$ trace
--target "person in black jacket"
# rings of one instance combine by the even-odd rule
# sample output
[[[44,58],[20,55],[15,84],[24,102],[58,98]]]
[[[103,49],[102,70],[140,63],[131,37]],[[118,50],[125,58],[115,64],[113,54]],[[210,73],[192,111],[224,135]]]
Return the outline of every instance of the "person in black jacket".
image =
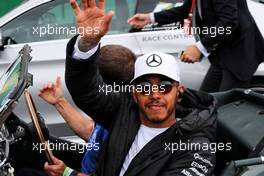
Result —
[[[71,4],[74,10],[78,27],[98,27],[99,33],[86,34],[72,38],[67,45],[67,53],[65,78],[67,87],[76,105],[101,125],[109,131],[109,135],[105,142],[101,151],[95,171],[92,175],[106,176],[127,175],[136,176],[155,175],[160,175],[164,176],[169,175],[212,175],[215,164],[215,153],[210,145],[213,144],[215,138],[216,106],[214,98],[210,95],[187,89],[183,92],[183,87],[180,83],[179,70],[174,57],[167,54],[155,52],[144,55],[136,60],[134,78],[132,81],[133,92],[126,91],[122,92],[111,91],[107,88],[98,71],[97,60],[100,55],[99,43],[101,38],[107,32],[113,13],[104,14],[104,0],[100,0],[97,7],[94,0],[82,0],[82,5],[83,9],[81,10],[75,0],[71,0]],[[54,166],[54,168],[59,168],[59,166]]]
[[[101,145],[107,136],[108,135],[108,131],[98,124],[94,123],[94,121],[86,117],[75,109],[65,98],[63,94],[62,86],[59,76],[54,83],[50,82],[46,84],[41,88],[39,92],[39,96],[49,104],[54,106],[62,116],[69,126],[76,134],[78,136],[87,142],[87,149],[84,156],[82,161],[81,168],[82,174],[92,174],[100,151]],[[106,45],[100,48],[100,57],[98,63],[99,72],[103,79],[106,84],[111,85],[120,85],[129,84],[134,74],[134,65],[136,58],[135,54],[129,49],[123,46],[119,45]],[[44,171],[31,168],[24,168],[16,169],[16,176],[46,176],[52,173],[60,176],[71,169],[65,165],[63,161],[59,160],[55,157],[53,157],[53,162],[60,166],[60,169],[56,168],[45,163],[44,166]]]
[[[196,0],[195,13],[193,19],[196,29],[199,28],[201,32],[198,32],[199,38],[196,44],[187,47],[181,58],[184,62],[192,63],[200,60],[202,56],[206,56],[211,63],[210,67],[200,89],[204,91],[211,92],[223,91],[228,89],[240,87],[245,88],[249,86],[251,79],[259,64],[264,61],[264,40],[254,20],[249,11],[246,0],[231,0],[227,1],[221,0]],[[147,14],[136,14],[128,20],[129,24],[137,28],[141,28],[147,24],[154,22],[156,22],[161,25],[179,21],[182,21],[187,18],[191,8],[192,0],[183,0],[182,6],[175,7],[171,9],[155,13]]]

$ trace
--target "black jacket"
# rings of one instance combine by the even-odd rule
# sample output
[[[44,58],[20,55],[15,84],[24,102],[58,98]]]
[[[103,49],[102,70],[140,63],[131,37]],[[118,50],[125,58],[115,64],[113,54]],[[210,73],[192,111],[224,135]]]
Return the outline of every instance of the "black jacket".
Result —
[[[228,35],[229,31],[225,34],[219,34],[215,36],[211,34],[204,35],[200,33],[200,40],[207,50],[209,52],[211,52],[209,59],[211,63],[218,62],[221,64],[235,75],[239,80],[249,80],[253,75],[260,63],[264,61],[264,40],[254,20],[249,11],[246,0],[201,0],[201,8],[202,20],[197,12],[195,15],[196,27],[200,27],[200,29],[213,27],[225,27],[223,28],[231,27],[232,35]],[[163,11],[155,14],[155,20],[160,24],[171,23],[177,21],[181,21],[187,17],[191,7],[192,0],[183,0],[184,2],[183,6],[173,8],[169,10]]]
[[[207,94],[189,90],[184,93],[182,102],[177,107],[176,114],[177,118],[182,118],[169,128],[169,129],[157,136],[146,145],[133,160],[125,174],[128,176],[150,176],[185,175],[181,172],[191,173],[195,176],[195,171],[207,175],[211,175],[215,164],[215,154],[209,150],[202,148],[214,141],[215,137],[216,114],[214,98]],[[99,85],[103,87],[104,83],[99,73],[97,66],[96,59],[99,55],[99,50],[87,60],[76,60],[71,57],[76,38],[72,38],[67,47],[66,71],[65,78],[67,87],[74,101],[78,107],[99,123],[109,130],[109,136],[102,149],[95,171],[94,175],[105,176],[118,176],[124,160],[137,133],[140,126],[138,107],[133,100],[130,93],[111,93],[107,95],[103,92],[99,90]],[[200,145],[200,149],[186,150],[176,150],[176,146],[181,143],[191,143]]]

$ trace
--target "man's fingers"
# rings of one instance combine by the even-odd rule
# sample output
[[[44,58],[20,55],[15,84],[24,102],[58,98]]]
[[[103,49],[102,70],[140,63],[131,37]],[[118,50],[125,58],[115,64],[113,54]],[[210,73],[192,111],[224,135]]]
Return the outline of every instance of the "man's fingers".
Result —
[[[92,8],[96,6],[96,4],[95,0],[88,0],[88,7]]]
[[[133,27],[137,29],[142,29],[142,26],[138,24],[133,25]]]
[[[113,14],[114,16],[114,11],[111,11],[107,14],[106,14],[104,18],[105,18],[105,23],[108,28],[109,28],[110,24],[112,20]]]
[[[42,92],[43,92],[47,89],[49,89],[49,83],[48,83],[44,84],[44,86],[39,90]]]
[[[187,54],[185,53],[184,52],[181,56],[181,61],[184,62],[189,62],[189,58]]]
[[[50,172],[53,172],[53,165],[49,165],[48,162],[45,162],[44,166],[44,170],[50,174]]]
[[[52,171],[48,174],[51,174],[48,176],[57,176],[59,174],[55,174],[57,173]]]
[[[59,87],[57,88],[61,87],[61,77],[59,75],[56,79],[56,87]]]
[[[75,15],[75,16],[79,15],[80,12],[80,8],[77,2],[75,1],[77,0],[70,0],[70,4],[72,8]]]
[[[182,62],[189,63],[194,63],[194,62],[187,54],[183,53],[180,58]]]
[[[135,15],[128,20],[128,24],[135,28],[140,29],[144,27],[144,23],[143,25],[142,21],[138,20],[137,17],[138,19],[137,15]]]
[[[141,24],[138,22],[131,22],[131,25],[134,27],[139,26]]]
[[[46,163],[45,161],[44,168],[46,171],[49,167],[47,166],[49,166],[47,161]]]
[[[140,14],[135,14],[133,19],[138,19],[136,20],[140,19]]]
[[[134,17],[132,17],[128,19],[127,22],[129,24],[130,24]]]
[[[83,0],[81,1],[82,5],[82,10],[86,10],[88,8],[88,4],[87,0]]]
[[[57,159],[57,158],[53,156],[51,157],[54,164],[55,165],[57,165],[61,163],[61,160]]]
[[[48,89],[48,83],[46,83],[43,88],[44,89]]]
[[[38,96],[41,97],[42,97],[42,94],[41,89],[38,93]]]
[[[43,87],[39,89],[39,92],[42,93],[44,91],[44,87]]]
[[[57,84],[56,86],[54,82],[52,85],[52,88],[51,88],[53,92],[56,92],[56,88]]]
[[[105,8],[105,4],[104,0],[99,0],[98,4],[98,8],[104,10]]]
[[[131,23],[136,19],[138,15],[137,14],[133,16],[126,21],[130,24]]]
[[[180,57],[181,61],[184,61],[185,59],[185,53],[183,52],[182,51]]]
[[[48,83],[47,88],[51,89],[52,87],[52,83]]]
[[[54,165],[49,165],[48,162],[45,162],[44,167],[45,172],[50,176],[56,176],[56,171],[55,173],[56,169],[55,167],[54,169]]]
[[[39,90],[40,93],[44,93],[47,88],[43,87]]]

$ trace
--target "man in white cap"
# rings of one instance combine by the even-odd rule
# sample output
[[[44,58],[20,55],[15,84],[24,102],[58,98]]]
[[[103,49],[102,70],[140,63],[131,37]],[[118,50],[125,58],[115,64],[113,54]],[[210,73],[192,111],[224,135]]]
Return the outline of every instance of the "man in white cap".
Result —
[[[185,92],[180,82],[179,68],[177,62],[173,56],[163,53],[155,52],[144,55],[140,57],[136,60],[134,77],[131,82],[133,91],[129,93],[128,89],[122,89],[118,92],[107,89],[101,90],[106,86],[99,73],[96,60],[100,57],[100,49],[99,45],[101,37],[107,32],[111,20],[112,14],[105,14],[104,9],[104,1],[100,0],[97,8],[94,0],[87,1],[83,0],[82,5],[83,9],[81,11],[75,0],[71,0],[71,4],[75,13],[78,26],[86,26],[95,27],[94,24],[98,24],[100,34],[84,34],[82,37],[78,36],[73,37],[69,42],[67,48],[66,68],[65,77],[67,87],[76,105],[101,125],[109,131],[109,135],[100,151],[101,152],[93,175],[104,176],[121,176],[125,175],[134,176],[144,176],[148,175],[155,176],[179,175],[192,176],[207,176],[212,175],[215,163],[215,152],[209,147],[215,138],[215,123],[216,119],[215,106],[215,101],[213,97],[207,94],[186,89]],[[59,164],[50,165],[49,170],[51,174],[64,167],[66,167]],[[77,171],[72,171],[68,175],[78,175]]]

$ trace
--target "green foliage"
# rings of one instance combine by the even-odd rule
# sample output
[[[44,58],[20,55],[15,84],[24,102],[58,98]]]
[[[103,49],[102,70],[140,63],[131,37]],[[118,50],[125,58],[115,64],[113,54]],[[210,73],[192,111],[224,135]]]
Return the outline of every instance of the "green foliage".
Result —
[[[0,17],[1,17],[8,12],[20,4],[23,0],[0,0]]]

